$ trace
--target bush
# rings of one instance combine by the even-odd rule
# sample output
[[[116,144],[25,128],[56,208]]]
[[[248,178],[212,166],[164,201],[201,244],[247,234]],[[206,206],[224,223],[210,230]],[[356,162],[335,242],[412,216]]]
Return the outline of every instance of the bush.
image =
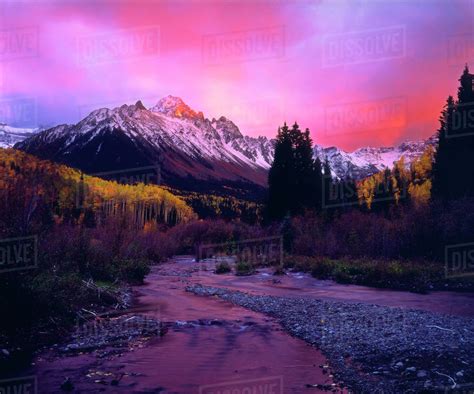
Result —
[[[316,278],[323,279],[329,279],[332,275],[335,267],[335,263],[328,259],[313,259],[313,263],[310,263],[311,268],[310,271],[312,276]]]
[[[116,263],[118,267],[119,279],[127,282],[131,284],[143,284],[145,276],[149,274],[150,268],[148,262],[141,260],[121,260]]]
[[[200,220],[181,224],[170,229],[167,234],[171,239],[173,244],[177,245],[177,253],[184,254],[191,254],[196,253],[196,246],[200,244],[206,244],[223,243],[247,239],[258,238],[269,235],[271,231],[262,228],[258,226],[253,226],[240,222],[228,222],[221,220]]]
[[[466,289],[472,289],[473,283],[450,282],[443,277],[443,265],[438,263],[430,263],[423,261],[411,261],[363,259],[335,259],[301,256],[289,256],[285,262],[285,267],[290,267],[294,270],[306,272],[310,272],[313,277],[320,279],[332,279],[339,283],[354,284],[383,288],[389,288],[419,292],[425,292],[429,289],[445,289],[447,284],[449,288]]]
[[[281,265],[277,265],[279,266],[276,266],[274,270],[273,275],[285,275],[285,271],[283,267]]]
[[[315,258],[311,257],[303,256],[289,256],[285,258],[284,263],[284,267],[286,268],[290,268],[294,271],[310,272],[311,268]]]
[[[230,265],[226,262],[221,262],[216,266],[215,273],[218,274],[222,274],[226,273],[231,272],[231,268]]]
[[[236,266],[236,275],[239,276],[245,276],[250,275],[254,273],[254,269],[251,263],[242,261],[240,262],[238,262]]]

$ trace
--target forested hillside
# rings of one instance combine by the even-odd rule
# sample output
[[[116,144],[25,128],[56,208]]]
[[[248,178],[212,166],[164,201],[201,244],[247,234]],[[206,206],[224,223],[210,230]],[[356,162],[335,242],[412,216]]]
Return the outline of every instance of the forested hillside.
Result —
[[[33,156],[14,149],[0,149],[0,189],[1,231],[4,236],[16,236],[33,231],[38,231],[39,227],[54,223],[85,223],[90,226],[122,213],[130,213],[137,227],[142,227],[148,222],[171,225],[189,220],[195,217],[194,211],[180,198],[159,186],[140,184],[132,185],[122,184],[82,174],[78,171],[65,166],[38,159]]]

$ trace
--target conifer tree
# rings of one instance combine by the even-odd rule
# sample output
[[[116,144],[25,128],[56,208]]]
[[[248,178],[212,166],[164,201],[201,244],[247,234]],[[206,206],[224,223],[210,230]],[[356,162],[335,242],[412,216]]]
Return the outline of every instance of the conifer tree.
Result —
[[[285,122],[283,127],[279,128],[275,148],[274,159],[269,172],[268,183],[269,187],[268,191],[267,216],[270,219],[281,219],[291,210],[291,198],[292,186],[294,186],[294,181],[293,172],[294,164],[292,146],[289,130]]]
[[[449,135],[451,134],[451,127],[453,123],[454,101],[451,95],[449,96],[440,117],[440,127],[438,131],[438,147],[434,156],[433,171],[433,176],[432,197],[447,200],[454,193],[449,175],[451,165],[450,161],[456,152],[449,139]]]
[[[319,205],[322,186],[321,162],[313,160],[312,142],[308,128],[303,133],[296,122],[290,130],[285,123],[278,132],[273,164],[270,170],[268,180],[269,186],[266,216],[268,220],[280,220],[287,215],[301,214],[307,209],[313,209]]]
[[[474,92],[473,87],[474,75],[470,74],[467,64],[459,80],[458,97],[456,103],[450,95],[441,114],[438,135],[439,139],[437,150],[434,157],[432,197],[446,201],[466,197],[474,197]]]
[[[331,205],[331,188],[333,185],[333,180],[332,178],[330,165],[328,159],[326,158],[324,163],[323,170],[322,192],[323,208]]]
[[[294,142],[294,161],[295,165],[294,169],[295,183],[295,202],[294,213],[301,213],[306,209],[313,206],[316,198],[316,187],[314,173],[314,164],[312,148],[312,142],[309,133],[309,129],[306,129],[304,133],[300,131],[298,126],[295,122],[292,131]]]
[[[391,170],[387,168],[383,173],[382,179],[377,183],[375,188],[372,209],[374,211],[382,211],[386,214],[388,214],[390,206],[395,202],[395,197],[393,184]]]
[[[319,212],[322,208],[323,196],[323,172],[321,160],[317,157],[315,158],[313,167],[314,181],[315,189],[314,193],[315,195],[314,200],[314,204],[315,210]]]

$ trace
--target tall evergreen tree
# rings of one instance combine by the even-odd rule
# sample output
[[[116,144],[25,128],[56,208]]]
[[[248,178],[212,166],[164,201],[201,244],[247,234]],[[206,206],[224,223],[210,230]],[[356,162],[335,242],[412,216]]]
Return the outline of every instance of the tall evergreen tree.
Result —
[[[438,146],[434,156],[432,192],[433,197],[445,200],[449,198],[451,192],[450,187],[449,170],[450,172],[450,156],[452,156],[452,147],[449,143],[448,135],[449,137],[454,109],[454,100],[452,96],[449,96],[439,119],[440,127],[438,130]]]
[[[315,196],[314,199],[314,207],[318,212],[322,210],[323,194],[323,170],[321,161],[318,156],[315,158],[313,167],[314,181],[315,188],[314,191]]]
[[[294,161],[295,165],[294,169],[295,183],[295,200],[294,213],[301,213],[306,209],[313,206],[316,198],[316,187],[314,173],[314,164],[312,146],[312,141],[309,134],[309,129],[306,129],[304,133],[299,130],[299,126],[295,123],[292,130],[292,134],[294,143]]]
[[[448,97],[446,105],[441,114],[438,135],[439,139],[437,148],[434,158],[432,196],[445,201],[465,197],[474,197],[474,94],[473,87],[474,75],[470,74],[467,64],[460,78],[460,86],[458,90],[458,99],[455,103],[452,97]]]
[[[462,197],[466,196],[470,197],[474,196],[474,88],[474,75],[470,74],[467,64],[459,80],[461,85],[458,89],[458,100],[453,119],[453,128],[455,132],[453,135],[453,141],[457,153],[456,157],[458,158],[457,163],[459,167],[454,174],[457,181],[456,197]]]
[[[331,189],[333,186],[333,182],[330,165],[328,160],[326,157],[323,167],[322,193],[322,199],[323,203],[322,205],[323,209],[333,205],[333,203],[331,200]]]
[[[340,182],[341,196],[340,207],[343,209],[353,209],[358,207],[359,203],[357,189],[357,185],[355,181],[351,178],[346,178]]]
[[[321,178],[321,164],[319,160],[315,162],[313,158],[312,142],[308,128],[303,133],[296,122],[290,130],[286,124],[279,129],[275,149],[274,160],[268,177],[269,188],[266,217],[271,220],[279,220],[289,214],[293,215],[302,213],[307,209],[314,209],[320,198]]]
[[[269,187],[268,191],[267,216],[270,219],[281,219],[291,211],[291,199],[292,187],[294,183],[293,171],[294,165],[292,143],[286,122],[283,127],[279,128],[275,148],[274,159],[269,172],[268,183]]]
[[[389,211],[390,206],[395,203],[395,197],[393,184],[391,170],[387,168],[383,173],[382,180],[378,181],[375,187],[373,200],[371,208],[372,211],[382,211],[387,215]]]

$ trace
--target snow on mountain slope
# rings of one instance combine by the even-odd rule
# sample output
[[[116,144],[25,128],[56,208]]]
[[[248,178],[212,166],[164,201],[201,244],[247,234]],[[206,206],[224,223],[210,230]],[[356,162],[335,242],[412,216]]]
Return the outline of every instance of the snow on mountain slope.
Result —
[[[361,179],[387,168],[391,169],[396,161],[398,161],[403,156],[407,166],[415,159],[421,156],[428,146],[435,146],[436,142],[435,135],[426,140],[413,142],[404,142],[395,147],[378,147],[380,148],[368,147],[361,148],[349,153],[335,147],[323,148],[317,145],[314,148],[314,155],[318,157],[323,161],[328,159],[332,170],[332,174],[340,179],[348,177],[355,179]]]
[[[37,133],[40,129],[36,128],[19,128],[8,126],[4,123],[0,123],[0,148],[9,148],[13,147],[16,143],[20,142],[29,137],[33,134]]]
[[[266,186],[267,174],[273,160],[275,140],[264,137],[246,137],[232,121],[223,116],[209,120],[203,114],[192,109],[178,97],[168,96],[163,98],[154,106],[147,110],[139,100],[135,105],[123,105],[114,109],[102,108],[94,111],[75,125],[60,125],[41,132],[14,146],[35,155],[68,164],[88,172],[96,172],[150,165],[158,162],[162,163],[163,179],[171,185],[196,188],[207,182],[213,185],[234,182],[252,183],[261,186]],[[323,160],[328,159],[334,175],[340,178],[349,177],[360,179],[392,166],[403,154],[408,163],[415,158],[420,156],[428,144],[434,144],[431,140],[403,143],[395,147],[361,148],[349,153],[335,147],[324,148],[318,145],[314,146],[314,154]]]
[[[235,188],[241,188],[241,183],[256,185],[261,188],[266,185],[267,173],[272,161],[274,141],[263,138],[254,138],[242,135],[235,124],[223,117],[211,120],[204,118],[201,112],[195,112],[178,98],[169,96],[162,99],[152,108],[146,109],[140,101],[133,105],[125,105],[112,109],[102,108],[92,112],[75,125],[61,125],[44,131],[16,145],[17,148],[42,157],[61,162],[93,173],[151,165],[157,162],[161,163],[163,180],[170,185],[177,187],[201,188],[206,183],[222,187],[222,183],[232,183]]]

